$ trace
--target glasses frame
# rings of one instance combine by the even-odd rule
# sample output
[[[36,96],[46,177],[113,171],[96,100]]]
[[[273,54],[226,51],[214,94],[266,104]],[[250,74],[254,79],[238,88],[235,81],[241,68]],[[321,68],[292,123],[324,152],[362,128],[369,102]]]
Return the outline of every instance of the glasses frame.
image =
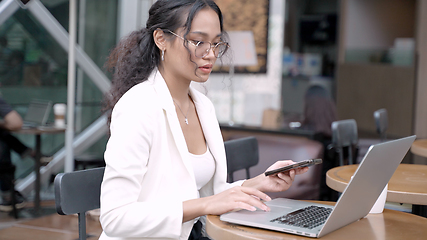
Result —
[[[215,57],[217,58],[221,58],[228,49],[230,47],[228,43],[229,42],[225,42],[221,41],[214,45],[210,42],[204,41],[196,41],[198,42],[197,44],[195,43],[191,40],[186,39],[170,30],[166,29],[162,30],[165,31],[167,31],[177,37],[182,39],[182,40],[186,41],[196,47],[194,51],[195,56],[199,58],[203,58],[207,56],[208,55],[210,50],[213,48],[213,52]],[[207,43],[210,45],[205,52],[202,57],[197,56],[196,51],[197,47],[202,43]],[[218,51],[218,53],[216,56],[215,50],[216,48],[217,50],[220,45],[224,45],[223,44],[227,47],[225,49],[222,53]]]

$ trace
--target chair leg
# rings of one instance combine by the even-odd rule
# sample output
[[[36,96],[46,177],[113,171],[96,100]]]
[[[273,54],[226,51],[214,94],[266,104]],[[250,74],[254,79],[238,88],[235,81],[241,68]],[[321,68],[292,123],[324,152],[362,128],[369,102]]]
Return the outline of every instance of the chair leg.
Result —
[[[82,213],[78,213],[79,229],[79,240],[85,240],[87,239],[86,230],[86,213],[84,212]]]
[[[343,150],[339,150],[338,152],[339,156],[339,162],[340,166],[343,166],[344,165],[344,161]]]
[[[351,165],[353,164],[353,148],[350,146],[348,150],[348,164]]]

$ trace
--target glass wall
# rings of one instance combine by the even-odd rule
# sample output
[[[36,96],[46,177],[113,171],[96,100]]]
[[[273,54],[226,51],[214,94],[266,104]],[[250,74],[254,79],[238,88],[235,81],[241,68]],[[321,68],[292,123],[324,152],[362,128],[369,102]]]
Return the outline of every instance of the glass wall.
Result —
[[[37,19],[26,9],[19,8],[15,13],[0,26],[0,91],[3,97],[7,101],[24,117],[29,102],[33,99],[40,99],[49,100],[55,103],[67,103],[67,80],[68,56],[66,52]],[[103,66],[110,49],[116,44],[117,26],[117,10],[118,0],[81,0],[78,14],[79,18],[78,23],[79,43],[87,54],[99,68],[105,72]],[[76,90],[76,135],[101,116],[101,105],[103,94],[93,82],[82,71],[78,70]],[[60,24],[64,28],[68,31],[69,7],[69,0],[41,0],[43,4]],[[64,146],[64,134],[47,134],[42,136],[42,150],[44,154],[51,155]],[[14,153],[13,161],[17,166],[17,177],[25,177],[32,169],[33,161],[29,159],[21,159]],[[35,138],[31,135],[16,134],[17,137],[30,147],[35,147]],[[106,137],[91,147],[87,151],[101,153],[105,150]],[[53,113],[51,112],[48,122],[53,123]]]

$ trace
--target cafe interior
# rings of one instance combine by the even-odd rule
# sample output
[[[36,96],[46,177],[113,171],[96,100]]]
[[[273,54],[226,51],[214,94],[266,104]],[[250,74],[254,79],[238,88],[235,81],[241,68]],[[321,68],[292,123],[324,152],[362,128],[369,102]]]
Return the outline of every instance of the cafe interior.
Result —
[[[206,84],[191,83],[214,103],[227,155],[228,181],[247,179],[261,174],[278,159],[290,159],[297,162],[309,159],[323,159],[322,164],[311,166],[306,174],[297,176],[288,191],[268,194],[273,198],[285,198],[308,201],[337,202],[372,145],[414,135],[416,139],[387,184],[386,201],[380,214],[369,213],[365,218],[322,237],[326,239],[352,239],[423,239],[427,230],[427,139],[427,96],[424,91],[427,87],[427,3],[422,0],[223,0],[215,0],[223,12],[225,30],[229,33],[230,59],[218,62]],[[104,67],[108,54],[121,38],[145,25],[150,7],[154,0],[93,0],[0,0],[0,95],[27,121],[34,103],[44,103],[43,122],[37,129],[22,129],[11,134],[38,152],[36,157],[22,157],[12,151],[12,161],[16,168],[14,175],[14,188],[25,197],[27,204],[24,208],[0,213],[0,239],[76,239],[87,232],[87,239],[97,239],[102,231],[99,221],[99,206],[73,212],[60,205],[66,196],[59,193],[61,180],[66,181],[66,173],[105,167],[103,156],[108,138],[107,116],[103,111],[103,98],[110,88],[112,75]],[[301,239],[294,235],[224,223],[214,216],[208,216],[208,234],[213,239]],[[239,154],[228,153],[244,149],[245,161],[239,162]],[[79,232],[79,222],[87,227]]]

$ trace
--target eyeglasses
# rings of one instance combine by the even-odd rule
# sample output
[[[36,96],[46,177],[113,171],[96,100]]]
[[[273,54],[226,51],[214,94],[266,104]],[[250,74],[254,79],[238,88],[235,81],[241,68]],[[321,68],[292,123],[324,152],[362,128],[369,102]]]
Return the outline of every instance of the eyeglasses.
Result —
[[[213,43],[201,41],[191,40],[186,39],[179,35],[167,29],[164,29],[167,31],[177,37],[181,38],[181,39],[190,43],[194,46],[195,46],[195,56],[199,58],[203,58],[207,56],[209,53],[210,49],[213,49],[214,57],[219,58],[226,52],[229,47],[228,43],[226,42],[220,42],[212,44]]]

